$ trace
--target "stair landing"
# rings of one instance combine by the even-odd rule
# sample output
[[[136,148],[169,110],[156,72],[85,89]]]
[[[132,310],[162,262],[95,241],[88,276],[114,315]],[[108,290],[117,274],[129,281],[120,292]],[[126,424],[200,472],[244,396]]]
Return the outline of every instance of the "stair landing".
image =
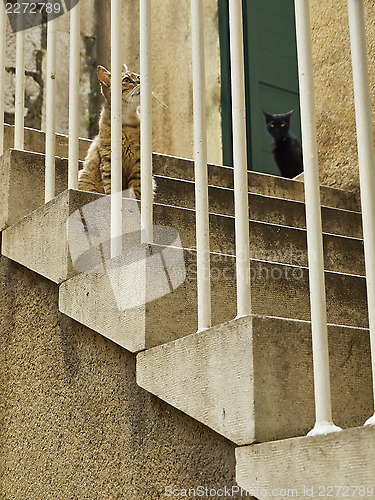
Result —
[[[261,500],[269,498],[281,499],[293,497],[304,498],[366,498],[373,497],[375,493],[375,426],[354,428],[322,436],[302,437],[236,448],[236,478],[239,485],[250,494]]]

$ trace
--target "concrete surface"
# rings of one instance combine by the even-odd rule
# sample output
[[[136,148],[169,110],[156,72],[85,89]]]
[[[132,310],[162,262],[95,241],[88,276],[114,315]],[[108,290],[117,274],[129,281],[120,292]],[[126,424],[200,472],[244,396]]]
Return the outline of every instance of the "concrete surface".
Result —
[[[290,179],[252,171],[248,171],[248,180],[249,192],[262,195],[299,201],[304,201],[304,184]],[[153,170],[156,175],[194,181],[194,163],[192,160],[154,153],[153,156]],[[359,206],[359,198],[355,192],[323,186],[320,187],[321,196],[321,205],[330,207],[356,211]],[[209,164],[208,169],[209,184],[226,188],[233,189],[233,168],[224,166]]]
[[[346,429],[345,431],[324,436],[310,437],[303,437],[237,448],[236,453],[236,476],[240,486],[260,499],[271,498],[281,499],[293,497],[316,498],[367,498],[373,496],[375,469],[374,455],[375,435],[375,427]]]
[[[314,425],[314,398],[312,364],[311,323],[267,317],[247,316],[137,354],[137,381],[140,386],[240,445],[276,440],[306,434]],[[336,424],[345,427],[360,425],[372,411],[371,366],[368,330],[329,326],[330,363],[333,404],[333,414]]]
[[[24,132],[25,145],[23,149],[36,153],[45,153],[45,132],[35,129],[25,127]],[[68,146],[69,140],[67,135],[56,133],[56,156],[62,158],[68,158]],[[14,125],[5,124],[4,131],[4,151],[13,148],[14,144]],[[91,143],[90,139],[79,138],[79,156],[80,160],[84,160],[88,149]]]
[[[249,171],[248,178],[249,192],[262,195],[299,201],[304,201],[304,187],[303,182],[295,182],[290,179]],[[194,180],[194,161],[187,159],[163,154],[153,153],[153,170],[155,175],[192,181]],[[355,192],[333,188],[321,186],[321,204],[326,206],[356,211],[359,206],[359,200]],[[209,184],[216,186],[233,189],[233,168],[219,165],[209,164],[208,169]],[[25,127],[25,150],[40,153],[45,153],[45,132]],[[68,157],[68,139],[67,135],[56,133],[56,156],[63,158]],[[5,124],[4,133],[4,151],[13,148],[14,142],[14,126]],[[82,162],[91,143],[90,139],[79,138],[79,157]]]
[[[342,0],[326,3],[319,0],[312,0],[310,8],[312,29],[312,48],[314,68],[314,81],[316,101],[317,133],[319,157],[320,182],[325,185],[349,189],[354,189],[358,187],[359,180],[356,129],[354,103],[347,2]],[[372,62],[375,57],[375,3],[371,0],[364,0],[367,45],[368,67],[372,107],[374,110],[375,96],[373,90],[375,83],[375,70]]]
[[[45,157],[41,154],[15,150],[8,150],[0,158],[0,229],[10,226],[23,217],[44,204],[45,196],[44,189],[45,167]],[[56,161],[56,195],[67,188],[67,161],[57,158]]]
[[[43,205],[4,231],[2,239],[2,253],[6,256],[56,283],[61,282],[76,274],[69,253],[67,223],[68,217],[75,211],[91,201],[99,199],[103,195],[70,190],[62,193],[45,205]]]
[[[148,288],[151,280],[156,281],[160,297],[129,308],[126,303],[126,296],[120,300],[125,304],[120,308],[109,274],[97,273],[79,274],[60,285],[59,303],[60,311],[84,324],[89,325],[99,333],[132,351],[137,351],[175,339],[196,330],[197,313],[196,262],[195,253],[183,251],[183,263],[186,267],[186,278],[180,286],[173,290],[163,284],[167,276],[160,275],[158,269],[151,266],[145,278],[138,272],[131,275],[132,283],[129,288],[124,287],[122,293],[131,296],[137,287],[142,289],[146,279]],[[228,272],[233,279],[212,280],[213,322],[222,323],[235,315],[235,292],[233,278],[233,262],[233,258],[226,256],[224,261],[215,264],[218,273]],[[104,301],[107,305],[105,312],[100,306]],[[177,272],[172,264],[172,271]]]
[[[306,228],[305,215],[305,206],[302,202],[255,194],[249,192],[249,219],[286,226],[301,228]],[[358,238],[362,238],[361,213],[328,207],[322,207],[322,222],[323,232]],[[156,201],[164,204],[194,209],[194,182],[156,176],[157,188]],[[233,190],[215,186],[209,186],[209,210],[213,213],[234,216],[234,195]]]
[[[94,194],[71,190],[67,193],[60,195],[49,204],[43,205],[4,231],[4,253],[9,257],[50,279],[58,283],[76,274],[72,268],[68,254],[68,240],[72,243],[76,240],[78,246],[86,244],[80,240],[80,233],[68,235],[66,224],[69,217],[74,211],[82,208],[90,220],[89,224],[100,226],[101,242],[107,244],[110,237],[109,227],[110,213],[110,200]],[[251,257],[255,259],[300,266],[307,266],[306,234],[304,230],[254,221],[250,221],[250,237]],[[362,240],[324,234],[325,260],[327,270],[364,276],[363,248]],[[154,204],[154,223],[156,227],[165,226],[178,232],[179,240],[175,245],[195,249],[195,211],[158,204]],[[210,231],[211,251],[222,254],[235,255],[234,229],[234,217],[210,214]],[[134,226],[132,231],[139,231],[140,220],[139,215],[137,221],[124,218],[123,229],[125,241],[129,239],[129,224]],[[29,205],[25,207],[14,204],[10,210],[14,218],[17,211],[26,211]],[[100,206],[97,201],[90,214],[90,202],[101,199]],[[137,203],[134,208],[136,212],[140,210]],[[6,192],[3,201],[6,207]],[[99,241],[89,243],[95,246]],[[77,222],[80,226],[81,214]],[[46,248],[53,253],[48,255]]]
[[[234,445],[214,432],[161,401],[137,386],[135,378],[135,356],[118,346],[66,317],[58,311],[58,287],[50,281],[2,257],[0,261],[0,328],[2,332],[0,346],[0,419],[1,423],[0,444],[1,453],[0,468],[1,497],[5,499],[90,499],[163,500],[168,486],[178,489],[196,488],[200,485],[210,488],[230,488],[235,484],[234,473],[235,466]]]
[[[307,266],[306,230],[251,220],[249,224],[250,242],[250,252],[253,259],[263,260],[294,265]],[[324,233],[323,238],[326,270],[358,275],[364,275],[363,240]],[[195,211],[191,209],[186,209],[154,203],[154,224],[171,226],[178,230],[183,247],[192,249],[196,248],[195,237]],[[215,214],[210,214],[209,220],[210,224],[210,250],[217,253],[235,255],[234,227],[234,217]]]
[[[45,174],[44,155],[40,153],[34,153],[23,151],[9,150],[0,158],[1,194],[0,230],[7,227],[44,204],[44,180]],[[305,218],[304,205],[301,201],[297,201],[250,193],[249,198],[249,219],[300,228],[305,228]],[[156,176],[158,186],[155,201],[164,204],[194,209],[194,185],[192,181]],[[233,216],[234,212],[233,199],[233,190],[222,185],[231,185],[232,179],[232,169],[211,166],[210,170],[212,183],[217,183],[209,188],[210,202],[210,210],[215,213]],[[322,211],[324,232],[358,238],[362,236],[361,227],[361,215],[357,212],[323,206]],[[56,194],[60,193],[67,188],[67,159],[56,158]],[[164,173],[170,163],[172,169],[176,175],[176,163],[183,172],[186,160],[168,157],[155,157],[156,171]],[[342,191],[330,190],[333,197],[333,204],[340,200],[340,205],[346,201]],[[267,186],[268,176],[257,175],[253,178]],[[43,144],[39,135],[32,132],[33,142]],[[275,182],[275,191],[280,193],[283,183]],[[290,183],[292,190],[299,182]],[[87,146],[86,141],[82,144],[83,150]],[[62,148],[66,145],[66,141],[62,141]],[[187,177],[186,173],[181,177]]]
[[[120,338],[123,346],[132,351],[151,347],[189,335],[197,330],[196,255],[194,251],[184,251],[186,278],[184,283],[167,295],[148,302],[145,308],[138,307],[121,310],[114,295],[110,293],[111,285],[110,275],[103,273],[82,273],[64,282],[60,287],[59,305],[62,312],[114,341]],[[251,269],[252,283],[251,288],[253,313],[256,314],[303,320],[309,320],[310,316],[308,273],[307,268],[251,260]],[[329,323],[366,328],[368,324],[365,281],[362,277],[326,272],[327,312]],[[235,267],[233,257],[227,255],[211,254],[212,316],[213,326],[231,320],[236,316],[236,302]],[[132,293],[141,278],[135,272],[133,276],[134,284],[129,290],[125,287],[125,293]],[[108,313],[103,313],[102,308],[97,306],[104,301],[108,306]],[[159,273],[155,273],[155,280]],[[105,290],[104,297],[101,290]]]

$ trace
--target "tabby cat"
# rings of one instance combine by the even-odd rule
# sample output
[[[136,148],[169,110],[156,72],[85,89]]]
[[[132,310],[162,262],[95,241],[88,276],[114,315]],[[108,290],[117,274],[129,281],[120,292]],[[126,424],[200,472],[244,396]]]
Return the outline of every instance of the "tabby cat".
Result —
[[[106,194],[111,194],[111,73],[102,66],[98,66],[97,75],[105,101],[99,121],[99,131],[88,151],[83,168],[79,173],[78,189]],[[124,65],[122,75],[122,94],[123,98],[122,113],[122,174],[123,190],[128,189],[133,191],[135,196],[139,199],[141,190],[140,179],[140,115],[139,111],[140,99],[140,76],[132,72]]]
[[[266,121],[266,128],[274,140],[271,147],[273,156],[282,176],[289,178],[293,178],[303,172],[302,148],[297,138],[289,131],[290,125],[290,119],[295,110],[292,110],[287,113],[271,115],[263,111]]]

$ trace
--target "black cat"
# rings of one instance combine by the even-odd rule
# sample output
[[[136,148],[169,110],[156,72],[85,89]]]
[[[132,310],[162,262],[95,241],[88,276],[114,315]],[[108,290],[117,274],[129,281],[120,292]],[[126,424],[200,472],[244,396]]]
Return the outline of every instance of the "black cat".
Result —
[[[273,156],[282,176],[289,178],[293,178],[303,172],[302,148],[297,138],[289,132],[290,124],[290,118],[294,111],[293,109],[287,113],[271,115],[263,111],[266,119],[266,128],[274,140],[271,147]]]

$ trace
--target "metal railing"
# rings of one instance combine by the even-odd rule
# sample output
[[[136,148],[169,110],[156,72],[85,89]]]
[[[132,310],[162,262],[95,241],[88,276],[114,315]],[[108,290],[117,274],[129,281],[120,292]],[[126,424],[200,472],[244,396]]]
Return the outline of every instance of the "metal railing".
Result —
[[[375,404],[375,163],[369,82],[365,30],[365,22],[363,0],[348,0],[353,77],[357,129],[358,157],[360,180],[361,202],[365,261],[370,338],[372,361],[374,400]],[[375,414],[365,424],[375,424]]]
[[[69,79],[69,148],[68,159],[68,189],[78,189],[78,172],[79,150],[79,96],[80,74],[80,1],[77,5],[70,10],[70,56]]]
[[[121,12],[121,0],[111,0],[111,258],[115,257],[121,254],[122,238],[122,59],[121,46],[119,42],[121,39],[121,16],[117,13]]]
[[[315,389],[316,423],[311,435],[340,430],[332,422],[322,232],[313,77],[309,0],[295,0],[295,7],[305,179],[306,217],[308,250]],[[375,165],[364,25],[363,0],[348,0],[357,128],[364,240],[373,376],[375,382]],[[231,58],[235,218],[237,299],[237,318],[251,314],[250,278],[249,221],[246,138],[244,66],[242,16],[242,0],[229,0]],[[208,185],[205,90],[205,68],[202,0],[191,0],[195,182],[197,270],[198,284],[198,332],[211,327],[211,298]],[[122,65],[121,44],[121,0],[111,0],[111,254],[113,258],[121,253],[122,209],[122,95],[121,70]],[[141,144],[141,215],[142,243],[152,243],[152,199],[153,195],[152,174],[151,53],[151,0],[140,0]],[[78,130],[79,104],[80,2],[70,12],[69,145],[68,187],[74,189],[78,188]],[[49,19],[47,36],[46,153],[45,202],[55,197],[55,122],[56,20]],[[24,149],[24,99],[25,39],[23,29],[18,29],[17,36],[15,109],[15,148]],[[4,3],[0,1],[0,35],[1,39],[0,62],[0,153],[3,152],[4,85],[6,18]],[[375,415],[365,423],[375,423]],[[19,28],[24,20],[19,16]]]
[[[248,186],[247,173],[246,123],[245,116],[245,92],[242,13],[242,0],[229,0],[229,13],[231,56],[232,115],[233,127],[233,156],[234,178],[235,220],[236,260],[237,294],[237,316],[241,317],[251,313],[250,285],[250,263],[249,230]]]
[[[18,149],[23,149],[24,145],[24,110],[25,78],[25,34],[23,30],[23,15],[19,14],[17,17],[17,29],[18,29],[16,37],[16,77],[15,100],[15,129],[14,146]]]
[[[194,141],[195,173],[196,226],[197,269],[198,331],[211,327],[211,298],[210,265],[209,220],[208,181],[207,154],[206,119],[205,90],[205,69],[204,46],[203,11],[201,0],[191,0],[192,52],[193,86]]]
[[[5,9],[5,5],[1,2],[0,9],[0,154],[3,154],[4,150],[4,114],[5,108],[4,104],[5,94],[5,67],[6,45],[6,22],[7,18]]]
[[[45,201],[46,203],[55,197],[55,164],[56,142],[56,115],[55,111],[56,107],[56,19],[49,18],[47,25],[47,63],[46,86],[46,138],[45,161]]]
[[[327,322],[322,231],[318,161],[313,74],[309,4],[308,0],[296,0],[295,7],[299,76],[302,140],[304,163],[307,245],[308,252],[309,272],[311,317],[313,350],[316,418],[316,424],[310,435],[340,430],[333,424],[332,419],[330,385]]]

